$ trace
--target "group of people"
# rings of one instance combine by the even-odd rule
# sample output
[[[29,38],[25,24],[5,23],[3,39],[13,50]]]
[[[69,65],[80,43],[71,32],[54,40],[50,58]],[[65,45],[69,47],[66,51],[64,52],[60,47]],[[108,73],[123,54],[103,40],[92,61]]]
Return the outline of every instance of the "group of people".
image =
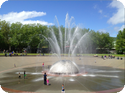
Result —
[[[102,60],[103,58],[105,61],[106,58],[111,59],[116,57],[114,55],[110,55],[106,56],[107,55],[103,56],[102,54]]]
[[[49,85],[49,79],[47,77],[46,73],[44,73],[44,85]]]
[[[114,57],[116,56],[112,55],[105,56],[107,55],[103,56],[102,55],[102,59],[104,59],[105,61],[106,58],[111,59],[116,58]],[[118,61],[120,59],[121,60],[124,58],[117,57]]]
[[[3,53],[5,53],[6,58],[7,56],[11,56],[10,57],[14,55],[14,56],[18,56],[18,54],[16,52],[12,51],[13,52],[8,52],[8,50],[4,50]],[[8,55],[8,53],[9,53],[9,54]]]
[[[18,56],[18,51],[14,52],[15,51],[9,52],[7,51],[9,50],[3,50],[3,54],[4,52],[6,57],[8,56],[12,57],[10,56]],[[24,52],[21,53],[20,56],[24,56],[28,54],[27,53],[25,49]]]
[[[49,78],[48,80],[47,75],[48,74],[44,73],[44,85],[49,85]],[[61,93],[65,93],[64,84],[62,84],[62,88]]]
[[[47,86],[51,85],[49,83],[49,79],[47,77],[46,71],[43,76],[44,78],[44,85],[49,85]],[[61,93],[65,93],[64,84],[62,84],[62,88]],[[19,71],[18,78],[21,79],[21,75]],[[24,80],[26,76],[26,71],[24,71]],[[44,68],[44,63],[42,65]]]
[[[18,75],[19,79],[21,79],[21,76],[20,71]],[[24,80],[26,76],[26,71],[24,71]]]

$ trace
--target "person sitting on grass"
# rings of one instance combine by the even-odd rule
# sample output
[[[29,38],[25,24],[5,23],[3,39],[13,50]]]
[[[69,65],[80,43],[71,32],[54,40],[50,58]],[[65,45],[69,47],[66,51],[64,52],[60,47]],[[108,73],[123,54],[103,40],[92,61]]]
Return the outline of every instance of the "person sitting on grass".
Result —
[[[9,52],[9,56],[12,56],[11,52],[10,54]]]

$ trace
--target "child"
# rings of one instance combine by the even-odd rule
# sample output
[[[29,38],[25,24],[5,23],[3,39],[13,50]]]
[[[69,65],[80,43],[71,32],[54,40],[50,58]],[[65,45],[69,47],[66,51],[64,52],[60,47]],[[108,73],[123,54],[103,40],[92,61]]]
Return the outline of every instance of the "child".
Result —
[[[14,67],[16,67],[16,64],[14,64]]]
[[[19,71],[19,80],[21,77],[21,75]]]
[[[42,67],[44,67],[44,63],[43,61]]]
[[[65,93],[64,84],[62,84],[62,89],[61,93]]]
[[[24,78],[25,80],[26,72],[26,71],[24,71]]]
[[[49,79],[47,77],[47,85],[49,85]]]

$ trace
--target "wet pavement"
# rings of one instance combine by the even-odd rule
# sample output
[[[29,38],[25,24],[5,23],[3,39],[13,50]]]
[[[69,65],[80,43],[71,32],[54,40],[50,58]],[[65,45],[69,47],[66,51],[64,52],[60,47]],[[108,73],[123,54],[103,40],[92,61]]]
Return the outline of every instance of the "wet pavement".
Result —
[[[62,75],[58,76],[54,76],[48,75],[47,78],[49,78],[50,84],[50,86],[45,85],[44,86],[43,75],[42,71],[44,71],[48,70],[48,66],[44,67],[40,66],[29,67],[20,69],[17,69],[13,71],[8,71],[4,73],[4,75],[5,77],[0,78],[0,85],[7,88],[16,90],[25,91],[35,92],[46,93],[54,93],[55,90],[56,92],[59,93],[61,92],[61,86],[63,83],[65,87],[65,91],[73,91],[75,92],[67,92],[70,93],[76,93],[75,91],[78,93],[89,92],[94,92],[98,91],[109,90],[123,87],[125,84],[124,78],[125,80],[124,73],[125,69],[114,68],[105,66],[101,66],[83,65],[85,66],[81,65],[78,64],[80,71],[81,75],[79,76],[75,76],[63,77]],[[18,73],[20,72],[21,74],[21,79],[18,78]],[[24,79],[24,71],[26,71],[26,79]],[[113,93],[117,93],[116,91],[112,91]],[[82,91],[80,92],[77,91]]]

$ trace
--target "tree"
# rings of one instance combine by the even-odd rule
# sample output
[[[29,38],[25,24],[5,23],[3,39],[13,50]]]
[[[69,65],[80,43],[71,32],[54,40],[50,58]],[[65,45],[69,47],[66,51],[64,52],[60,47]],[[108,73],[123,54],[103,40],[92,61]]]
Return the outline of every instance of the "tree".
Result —
[[[22,34],[20,30],[21,30],[22,26],[22,23],[18,22],[14,23],[12,23],[10,27],[10,35],[11,39],[10,37],[11,46],[12,45],[16,47],[18,47],[20,43],[20,39],[21,35]]]
[[[122,32],[121,29],[118,33],[116,43],[116,47],[117,53],[123,54],[123,53],[125,50],[125,27]]]
[[[10,48],[10,44],[11,46],[10,41],[10,23],[5,21],[6,20],[0,21],[0,39],[3,41],[0,41],[2,45],[3,44],[5,45],[2,47],[9,46],[9,50]]]
[[[91,45],[94,45],[95,48],[99,50],[100,50],[101,53],[105,52],[105,50],[107,50],[108,48],[108,50],[112,49],[113,45],[113,40],[110,36],[109,33],[105,32],[107,33],[96,31],[98,32],[92,31],[91,32],[91,39],[93,44]]]

